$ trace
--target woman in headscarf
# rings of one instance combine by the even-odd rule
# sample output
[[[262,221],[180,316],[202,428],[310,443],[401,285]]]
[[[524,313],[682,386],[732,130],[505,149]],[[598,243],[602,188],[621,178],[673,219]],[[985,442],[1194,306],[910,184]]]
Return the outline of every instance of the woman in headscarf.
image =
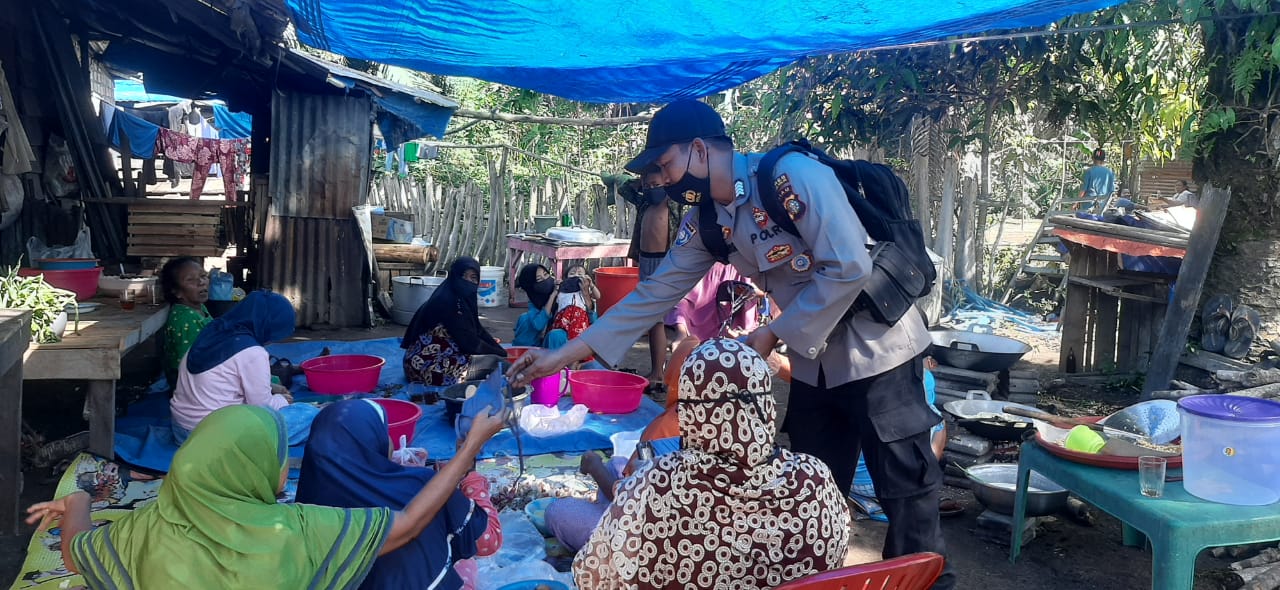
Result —
[[[620,483],[613,503],[572,565],[577,587],[604,590],[616,588],[771,588],[790,580],[841,566],[846,553],[848,508],[827,467],[815,458],[781,449],[774,442],[776,412],[767,363],[752,348],[735,340],[716,339],[700,345],[683,364],[677,404],[683,450],[660,457]]]
[[[82,491],[28,508],[28,524],[41,523],[41,529],[60,518],[63,558],[67,568],[83,575],[90,589],[177,588],[352,588],[364,579],[377,556],[388,554],[408,544],[431,522],[438,499],[449,495],[487,440],[503,426],[502,416],[480,415],[455,458],[400,511],[383,508],[339,508],[277,503],[277,494],[284,489],[288,467],[285,427],[277,413],[257,406],[231,406],[208,415],[179,450],[154,502],[96,529],[90,521],[88,496]]]
[[[543,346],[544,335],[551,320],[558,289],[557,281],[544,266],[537,264],[527,264],[521,268],[517,278],[517,286],[525,292],[529,300],[529,309],[516,320],[513,342],[514,346]]]
[[[506,352],[480,323],[477,299],[480,265],[474,258],[460,256],[452,263],[446,279],[417,311],[411,321],[402,340],[401,347],[406,350],[403,362],[403,369],[408,381],[437,386],[452,385],[466,379],[470,356],[476,355],[497,355],[505,357]]]
[[[391,460],[385,413],[380,406],[369,400],[350,400],[335,403],[322,410],[313,423],[302,465],[296,497],[297,502],[347,508],[374,506],[402,510],[424,485],[440,475],[434,470],[423,467],[405,467]],[[501,543],[500,525],[488,495],[488,481],[472,470],[448,496],[441,497],[432,506],[434,517],[423,532],[406,546],[379,558],[362,585],[362,589],[438,588],[444,590],[455,590],[462,587],[462,580],[452,566],[458,560],[495,553]]]
[[[289,337],[294,331],[295,313],[291,303],[281,295],[266,291],[254,291],[224,315],[210,322],[199,334],[179,366],[177,383],[170,405],[174,437],[179,444],[211,412],[230,405],[247,404],[279,410],[292,403],[292,398],[284,387],[272,384],[269,357],[264,345]]]

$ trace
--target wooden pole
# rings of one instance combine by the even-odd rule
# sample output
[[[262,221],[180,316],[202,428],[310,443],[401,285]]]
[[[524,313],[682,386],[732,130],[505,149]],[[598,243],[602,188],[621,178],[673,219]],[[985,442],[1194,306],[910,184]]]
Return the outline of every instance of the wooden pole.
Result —
[[[956,242],[955,276],[972,287],[975,276],[974,248],[976,221],[976,206],[977,192],[974,179],[968,177],[962,182],[961,203],[959,218],[959,230]]]
[[[1205,185],[1198,210],[1198,219],[1194,228],[1175,284],[1172,303],[1168,306],[1159,334],[1144,384],[1142,399],[1150,399],[1152,392],[1166,389],[1174,376],[1178,361],[1185,347],[1187,334],[1195,314],[1205,279],[1209,269],[1231,197],[1230,189],[1221,189]]]
[[[953,255],[955,191],[958,173],[957,162],[954,157],[948,156],[944,160],[944,173],[942,202],[939,214],[938,231],[936,235],[936,245],[935,250],[944,261],[943,269],[953,269],[954,259]]]

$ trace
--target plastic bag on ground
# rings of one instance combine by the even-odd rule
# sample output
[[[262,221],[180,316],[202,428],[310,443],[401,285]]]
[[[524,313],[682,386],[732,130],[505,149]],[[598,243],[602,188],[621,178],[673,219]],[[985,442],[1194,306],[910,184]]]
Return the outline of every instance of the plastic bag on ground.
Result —
[[[519,425],[524,432],[536,437],[548,437],[573,432],[581,428],[588,413],[588,408],[581,404],[576,404],[568,410],[562,413],[558,408],[545,406],[540,404],[531,404],[523,408],[519,420]]]

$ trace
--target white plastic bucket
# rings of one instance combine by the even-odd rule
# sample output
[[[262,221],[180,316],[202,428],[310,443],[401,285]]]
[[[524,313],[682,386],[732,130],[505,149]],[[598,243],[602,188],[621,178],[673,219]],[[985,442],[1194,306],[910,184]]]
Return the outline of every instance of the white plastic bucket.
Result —
[[[480,281],[477,295],[479,307],[498,307],[501,302],[502,289],[504,273],[503,267],[489,266],[481,266]]]
[[[407,312],[411,315],[424,303],[429,299],[439,285],[443,283],[445,279],[441,277],[429,276],[402,276],[392,278],[392,294],[394,309]]]

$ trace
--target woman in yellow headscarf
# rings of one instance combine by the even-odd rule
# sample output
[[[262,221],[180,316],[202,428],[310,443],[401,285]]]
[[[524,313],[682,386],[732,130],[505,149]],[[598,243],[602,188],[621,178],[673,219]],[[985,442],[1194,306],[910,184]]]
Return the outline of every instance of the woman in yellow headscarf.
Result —
[[[382,508],[339,508],[277,503],[276,496],[283,488],[287,473],[287,432],[278,413],[261,407],[242,405],[223,408],[204,418],[175,456],[156,501],[110,524],[92,530],[87,496],[81,492],[30,507],[28,523],[62,518],[62,553],[68,569],[82,574],[90,588],[308,588],[355,588],[366,576],[376,557],[406,545],[426,527],[442,504],[439,499],[452,493],[486,441],[503,426],[500,416],[478,416],[457,457],[440,470],[401,512]]]

